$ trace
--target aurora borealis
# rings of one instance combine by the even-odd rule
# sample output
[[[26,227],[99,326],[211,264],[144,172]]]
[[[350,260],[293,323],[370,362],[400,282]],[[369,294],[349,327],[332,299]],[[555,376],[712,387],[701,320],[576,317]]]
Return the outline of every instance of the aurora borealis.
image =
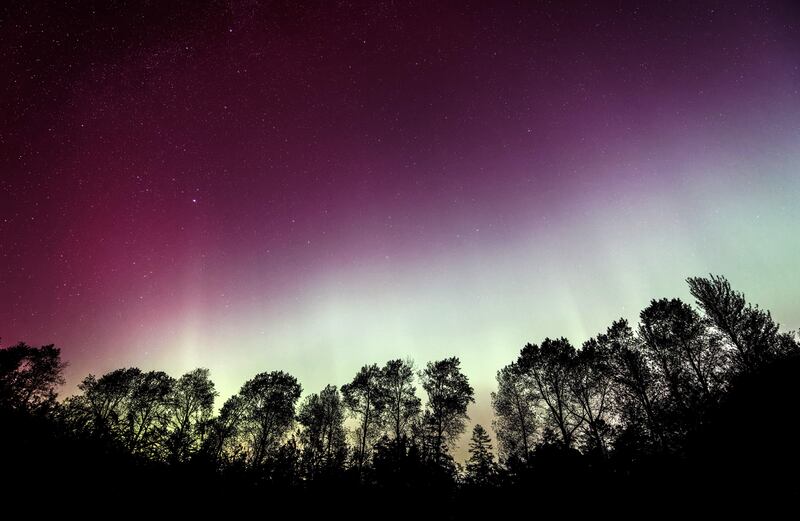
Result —
[[[686,276],[722,273],[787,329],[800,327],[800,234],[800,13],[793,2],[704,2],[524,5],[397,3],[329,4],[239,2],[145,4],[4,6],[2,12],[3,117],[0,132],[0,333],[3,346],[18,341],[61,346],[70,390],[84,375],[126,366],[163,369],[176,375],[195,367],[209,367],[223,399],[259,370],[283,369],[296,376],[308,392],[348,381],[362,364],[409,356],[419,364],[446,356],[458,355],[477,392],[472,421],[491,423],[489,400],[496,370],[515,358],[523,343],[563,335],[578,345],[622,315],[633,322],[651,297],[687,296]]]

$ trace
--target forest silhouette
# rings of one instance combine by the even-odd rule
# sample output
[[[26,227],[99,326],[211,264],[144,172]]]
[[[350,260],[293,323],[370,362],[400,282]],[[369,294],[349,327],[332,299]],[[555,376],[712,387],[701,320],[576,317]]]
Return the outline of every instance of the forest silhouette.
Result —
[[[577,349],[564,337],[524,345],[517,358],[497,372],[497,387],[491,396],[495,419],[491,426],[471,425],[468,459],[463,465],[453,459],[453,446],[470,425],[467,410],[475,395],[457,357],[430,362],[418,369],[410,359],[363,366],[348,384],[327,386],[301,399],[301,383],[283,371],[258,373],[216,409],[217,392],[207,369],[198,368],[177,378],[160,371],[121,368],[100,376],[86,375],[75,396],[57,399],[65,365],[57,347],[20,344],[0,349],[0,432],[6,498],[40,498],[57,506],[161,501],[182,509],[307,498],[295,504],[300,516],[313,512],[343,513],[378,504],[384,518],[415,511],[417,517],[468,518],[483,510],[497,512],[524,501],[531,509],[567,512],[612,510],[642,502],[740,501],[751,502],[788,500],[796,494],[798,459],[796,416],[800,382],[800,345],[794,333],[781,331],[768,312],[748,302],[723,276],[687,278],[696,307],[677,299],[651,300],[635,326],[621,318]]]

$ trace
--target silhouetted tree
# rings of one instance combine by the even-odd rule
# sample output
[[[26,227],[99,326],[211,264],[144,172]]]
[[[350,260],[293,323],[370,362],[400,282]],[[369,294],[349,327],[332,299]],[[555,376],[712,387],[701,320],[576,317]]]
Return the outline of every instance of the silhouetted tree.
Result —
[[[160,457],[166,448],[169,399],[176,381],[161,371],[142,372],[138,367],[114,370],[98,379],[92,375],[87,376],[78,387],[83,395],[72,397],[65,402],[63,416],[74,431],[88,433],[96,437],[120,444],[130,453],[153,458]]]
[[[376,364],[363,366],[351,382],[342,386],[341,391],[345,406],[357,423],[354,433],[356,444],[354,454],[359,475],[362,475],[374,442],[378,439],[384,422],[385,396],[381,383],[381,371]]]
[[[61,361],[60,350],[52,345],[46,345],[36,348],[21,342],[16,345],[0,349],[0,408],[28,412],[40,411],[50,409],[55,402],[57,394],[56,387],[64,384],[63,370],[67,365]]]
[[[318,394],[312,394],[303,401],[299,408],[298,421],[303,427],[301,438],[303,446],[302,458],[308,477],[313,480],[317,478],[322,474],[332,474],[342,469],[347,455],[347,449],[344,422],[345,411],[338,389],[334,386],[328,385]]]
[[[293,425],[295,416],[295,405],[301,394],[301,386],[294,377],[282,371],[260,373],[245,383],[238,394],[240,399],[232,402],[227,413],[230,417],[225,423],[236,427],[227,429],[241,442],[240,447],[244,449],[247,461],[254,466],[263,465],[267,460],[280,446],[282,441]]]
[[[162,371],[150,371],[139,374],[136,378],[127,403],[127,411],[123,433],[123,441],[132,454],[143,454],[151,457],[158,456],[166,438],[165,419],[169,405],[169,397],[175,384],[175,380]]]
[[[213,413],[214,400],[217,395],[214,384],[210,378],[208,369],[198,368],[180,377],[173,386],[167,401],[166,428],[168,432],[167,445],[167,451],[172,462],[184,462],[201,447],[204,442]]]
[[[207,458],[220,466],[226,465],[244,458],[245,450],[241,441],[240,432],[245,412],[245,403],[243,397],[238,394],[230,397],[223,405],[217,417],[213,418],[209,423],[208,436],[205,441],[203,450]]]
[[[570,391],[570,398],[568,405],[571,411],[580,421],[580,427],[583,431],[584,445],[590,450],[596,450],[604,459],[608,454],[608,447],[613,430],[609,420],[612,415],[613,398],[612,394],[613,380],[608,362],[610,354],[607,335],[598,335],[598,337],[585,342],[572,361],[568,376],[568,384]]]
[[[725,367],[725,357],[719,336],[710,331],[707,324],[694,309],[677,299],[652,300],[650,305],[641,312],[639,334],[643,351],[655,376],[660,380],[662,388],[666,394],[663,404],[663,417],[672,437],[680,438],[698,422],[704,411],[716,397],[721,386]]]
[[[333,500],[340,487],[355,485],[380,495],[399,489],[428,490],[444,510],[462,497],[502,484],[551,495],[573,493],[568,480],[584,499],[590,490],[623,490],[631,496],[646,488],[666,495],[666,484],[681,481],[687,490],[707,490],[708,483],[724,483],[747,495],[756,490],[751,476],[789,496],[794,489],[771,471],[790,472],[800,458],[790,436],[794,428],[792,409],[800,365],[800,350],[793,333],[781,332],[768,313],[746,303],[722,277],[688,279],[703,314],[678,299],[654,299],[641,313],[636,332],[622,319],[575,351],[566,339],[545,339],[541,345],[526,344],[517,360],[497,372],[497,390],[491,394],[502,466],[495,463],[490,436],[479,424],[474,427],[464,472],[449,452],[466,426],[468,404],[474,401],[473,390],[456,357],[429,363],[418,375],[428,397],[424,414],[415,392],[412,362],[391,359],[384,367],[365,365],[340,394],[333,385],[307,397],[294,414],[302,389],[294,377],[279,371],[258,374],[224,403],[216,418],[212,415],[216,393],[207,369],[195,369],[176,380],[163,372],[120,368],[98,378],[90,374],[78,386],[80,393],[57,404],[56,389],[63,381],[59,350],[51,346],[34,348],[22,343],[0,351],[0,458],[8,475],[28,483],[55,468],[77,468],[75,482],[99,495],[116,488],[135,498],[178,487],[199,494],[195,486],[206,481],[207,489],[239,494],[270,490],[273,498],[300,491]],[[355,419],[353,467],[346,468],[345,410]],[[787,421],[772,429],[776,417]]]
[[[515,457],[523,461],[527,458],[534,445],[534,439],[538,426],[536,409],[538,401],[531,388],[525,385],[524,378],[517,364],[512,363],[498,371],[496,378],[498,387],[497,391],[491,393],[492,404],[495,415],[493,426],[498,439],[500,453],[503,460]]]
[[[409,435],[411,425],[419,416],[421,409],[421,401],[416,395],[414,384],[414,368],[412,362],[395,359],[387,362],[381,371],[380,383],[385,404],[386,421],[391,430],[392,437],[396,442]]]
[[[644,437],[657,445],[663,450],[667,450],[667,441],[661,418],[662,401],[664,396],[663,386],[653,372],[642,349],[640,340],[636,339],[626,320],[622,319],[616,321],[608,328],[605,339],[609,350],[608,359],[608,366],[615,384],[613,389],[616,409],[623,423],[623,428],[629,430],[629,437],[640,439]]]
[[[402,435],[400,439],[394,439],[385,433],[376,443],[373,450],[373,474],[374,482],[380,487],[392,490],[407,488],[421,489],[430,485],[432,476],[429,471],[429,462],[425,461],[417,439],[413,435],[417,422],[411,428],[412,434]]]
[[[572,448],[574,433],[581,424],[581,418],[573,413],[570,404],[570,372],[575,356],[575,348],[564,338],[553,340],[546,338],[540,346],[528,343],[522,350],[517,363],[522,373],[540,401],[544,423],[560,435],[561,442],[564,448]]]
[[[790,335],[779,334],[779,326],[773,321],[769,312],[747,303],[743,294],[732,289],[730,284],[725,277],[712,275],[708,278],[692,277],[687,279],[691,294],[697,299],[697,303],[711,322],[728,342],[731,361],[734,371],[738,374],[749,372],[771,361],[797,351],[798,345]]]
[[[469,452],[470,456],[466,465],[466,480],[467,484],[479,487],[487,487],[496,485],[497,471],[497,466],[494,457],[490,436],[480,424],[476,424],[473,429],[471,439],[469,445]]]
[[[428,396],[427,408],[424,425],[430,430],[432,447],[436,463],[444,465],[449,454],[449,448],[464,431],[465,424],[468,419],[467,410],[468,404],[474,402],[474,392],[467,377],[460,371],[460,361],[456,356],[442,360],[428,363],[424,371],[420,373],[421,383]]]
[[[299,447],[296,437],[292,435],[283,443],[280,446],[274,454],[270,456],[270,464],[267,470],[269,481],[274,485],[286,488],[299,486],[301,482],[302,472],[302,451]]]
[[[141,370],[137,368],[121,368],[107,373],[99,378],[91,374],[84,378],[77,388],[83,393],[69,398],[65,401],[65,415],[74,429],[87,432],[96,437],[117,441],[121,440],[124,422],[130,407],[131,397],[138,380],[141,376]]]

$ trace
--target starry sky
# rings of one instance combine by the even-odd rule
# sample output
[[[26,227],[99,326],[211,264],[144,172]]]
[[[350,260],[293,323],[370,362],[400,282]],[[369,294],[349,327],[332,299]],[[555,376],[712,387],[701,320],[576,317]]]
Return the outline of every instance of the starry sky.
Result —
[[[2,90],[0,100],[0,329],[1,342],[56,343],[69,363],[66,393],[85,375],[131,365],[178,374],[197,366],[209,367],[224,400],[257,371],[283,369],[297,376],[308,392],[349,381],[362,364],[412,356],[418,364],[457,354],[477,391],[471,418],[488,426],[495,371],[515,358],[524,342],[564,335],[578,345],[620,316],[633,320],[654,296],[689,297],[683,279],[712,272],[724,275],[789,329],[800,327],[800,234],[800,11],[794,2],[420,2],[243,2],[9,2],[0,7]]]

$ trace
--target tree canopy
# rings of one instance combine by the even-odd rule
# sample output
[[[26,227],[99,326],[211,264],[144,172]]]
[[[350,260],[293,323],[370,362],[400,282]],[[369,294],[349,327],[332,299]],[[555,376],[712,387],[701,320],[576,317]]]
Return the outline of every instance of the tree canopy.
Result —
[[[710,475],[705,463],[727,471],[714,479],[743,475],[746,468],[759,468],[755,458],[742,458],[740,451],[768,454],[775,464],[797,462],[796,451],[772,440],[787,440],[780,428],[759,430],[796,405],[795,379],[800,378],[800,347],[794,333],[782,331],[767,312],[750,303],[722,277],[687,279],[697,307],[676,298],[653,299],[642,312],[635,327],[622,317],[576,349],[566,338],[548,338],[522,346],[517,358],[498,370],[491,398],[494,437],[481,425],[474,425],[467,445],[469,454],[463,468],[453,454],[469,423],[468,409],[476,394],[457,356],[429,362],[418,372],[411,360],[396,359],[364,365],[340,388],[332,384],[302,398],[302,387],[295,377],[280,370],[258,373],[215,410],[218,394],[208,369],[198,368],[175,378],[161,371],[121,368],[99,376],[87,375],[78,386],[78,393],[58,402],[57,389],[64,381],[60,350],[52,345],[32,347],[22,343],[0,349],[0,407],[9,461],[16,461],[8,448],[38,440],[39,446],[68,447],[97,461],[111,461],[125,469],[187,469],[244,491],[256,487],[352,487],[487,490],[552,484],[573,475],[587,479],[620,480],[673,472],[680,468],[684,477]],[[787,449],[788,458],[776,455],[776,445]],[[727,438],[741,440],[735,448]],[[748,439],[731,434],[741,431]]]

